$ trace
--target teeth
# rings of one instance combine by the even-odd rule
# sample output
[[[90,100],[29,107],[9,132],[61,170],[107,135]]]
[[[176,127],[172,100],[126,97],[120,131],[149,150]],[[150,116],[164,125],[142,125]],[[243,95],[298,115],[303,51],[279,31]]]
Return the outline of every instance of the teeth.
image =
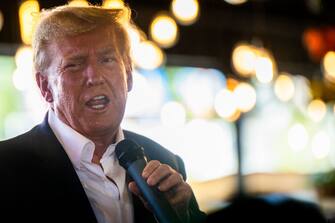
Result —
[[[97,96],[93,98],[93,100],[97,100],[104,99],[106,97],[102,95],[101,96]]]
[[[91,107],[89,108],[97,110],[101,110],[105,108],[106,108],[109,102],[109,100],[107,96],[103,95],[100,95],[96,96],[92,98],[88,101],[86,102],[86,106]]]
[[[101,109],[105,107],[105,105],[94,105],[90,107],[93,107],[91,108],[97,109]]]

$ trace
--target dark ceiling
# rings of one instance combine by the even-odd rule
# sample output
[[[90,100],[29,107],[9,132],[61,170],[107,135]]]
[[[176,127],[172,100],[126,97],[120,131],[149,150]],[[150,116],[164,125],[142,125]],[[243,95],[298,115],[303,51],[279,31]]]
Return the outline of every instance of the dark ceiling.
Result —
[[[200,0],[200,19],[192,26],[180,26],[180,35],[179,42],[173,47],[166,50],[168,57],[167,63],[171,65],[182,65],[212,67],[220,68],[226,75],[233,75],[230,63],[231,52],[235,44],[241,41],[257,43],[271,50],[277,62],[279,70],[303,75],[311,79],[321,75],[319,61],[311,61],[302,40],[303,31],[310,27],[318,28],[327,27],[335,27],[335,0],[250,0],[246,3],[241,5],[231,5],[222,0]],[[16,0],[0,0],[0,8],[4,15],[5,22],[3,28],[0,32],[0,50],[9,53],[14,52],[5,48],[9,45],[20,43],[19,30],[17,14],[20,1]],[[147,34],[150,22],[157,12],[169,10],[170,0],[131,0],[126,1],[133,10],[134,20]],[[63,0],[55,1],[47,0],[39,0],[41,7],[46,8],[67,3]],[[95,4],[101,3],[101,1],[89,1]]]

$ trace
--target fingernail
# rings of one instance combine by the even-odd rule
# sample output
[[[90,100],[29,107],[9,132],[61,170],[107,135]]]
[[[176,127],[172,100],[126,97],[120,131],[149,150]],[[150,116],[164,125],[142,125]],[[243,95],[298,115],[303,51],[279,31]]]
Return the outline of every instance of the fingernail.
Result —
[[[147,180],[148,185],[153,186],[152,184],[153,184],[152,180],[150,179]]]

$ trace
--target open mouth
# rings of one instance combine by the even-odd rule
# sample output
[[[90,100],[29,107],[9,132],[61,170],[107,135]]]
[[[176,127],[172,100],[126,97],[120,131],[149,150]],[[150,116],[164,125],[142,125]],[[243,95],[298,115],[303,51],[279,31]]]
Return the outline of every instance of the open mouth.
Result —
[[[97,95],[89,100],[85,103],[88,107],[94,110],[102,110],[106,108],[110,101],[108,97],[104,95]]]

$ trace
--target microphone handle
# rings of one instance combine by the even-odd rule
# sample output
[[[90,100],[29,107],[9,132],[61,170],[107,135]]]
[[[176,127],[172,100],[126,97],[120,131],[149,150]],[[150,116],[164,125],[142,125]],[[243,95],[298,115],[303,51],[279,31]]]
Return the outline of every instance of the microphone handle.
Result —
[[[128,173],[133,179],[136,183],[144,198],[148,203],[150,207],[153,211],[155,216],[159,223],[181,223],[179,217],[168,201],[165,197],[163,193],[153,186],[149,186],[146,181],[141,174],[143,170],[146,165],[146,161],[143,159],[138,159],[131,164],[128,168]]]

